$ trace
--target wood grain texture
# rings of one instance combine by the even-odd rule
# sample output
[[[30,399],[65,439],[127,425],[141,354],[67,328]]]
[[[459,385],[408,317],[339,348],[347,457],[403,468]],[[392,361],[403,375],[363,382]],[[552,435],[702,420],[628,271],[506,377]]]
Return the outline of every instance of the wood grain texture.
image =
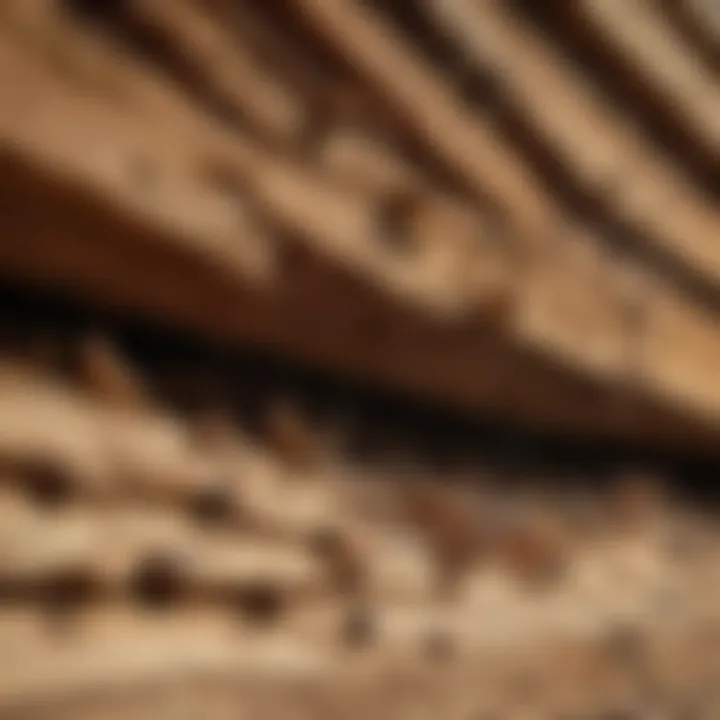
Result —
[[[114,308],[232,345],[246,343],[326,369],[459,408],[580,435],[714,448],[720,399],[714,359],[719,353],[715,266],[716,204],[638,124],[598,90],[584,65],[572,66],[568,46],[498,4],[445,4],[432,32],[452,36],[463,63],[453,65],[425,39],[402,32],[401,20],[348,2],[315,2],[235,8],[226,3],[142,2],[94,16],[60,3],[13,2],[4,7],[0,60],[0,201],[3,217],[0,269],[6,276],[49,286],[99,306]],[[591,217],[555,191],[533,152],[507,129],[519,123],[537,131],[542,152],[570,172],[581,194],[601,208]],[[495,74],[500,86],[495,100],[470,103],[462,83]],[[705,119],[703,138],[713,120],[688,96],[687,110]],[[622,234],[638,231],[644,240],[626,253]],[[497,96],[505,99],[508,124],[500,121]],[[684,39],[683,58],[694,52]],[[607,175],[618,188],[608,194]],[[492,27],[491,42],[479,42]]]

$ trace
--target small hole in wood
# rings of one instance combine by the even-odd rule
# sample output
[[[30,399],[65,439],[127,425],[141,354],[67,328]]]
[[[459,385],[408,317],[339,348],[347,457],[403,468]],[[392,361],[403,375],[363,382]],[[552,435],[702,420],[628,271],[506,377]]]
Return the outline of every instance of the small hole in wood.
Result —
[[[284,592],[273,584],[261,582],[244,588],[236,592],[234,599],[235,606],[248,621],[257,626],[270,626],[279,620],[285,612],[287,607],[287,599]]]
[[[185,564],[181,558],[171,553],[158,553],[145,556],[137,563],[130,581],[131,594],[142,604],[152,608],[165,608],[172,605],[181,599],[187,587],[187,577]]]
[[[55,463],[38,460],[25,463],[18,469],[21,474],[26,490],[35,503],[43,507],[54,508],[62,505],[69,501],[73,494],[73,482],[69,470],[61,467]]]
[[[46,578],[40,584],[40,597],[44,605],[53,612],[63,612],[78,608],[93,600],[99,593],[100,587],[99,578],[95,577],[90,569],[74,568],[57,572]]]
[[[237,517],[237,507],[233,495],[229,489],[222,485],[216,485],[196,491],[191,498],[189,508],[191,516],[199,523],[206,525],[213,525],[230,524]]]

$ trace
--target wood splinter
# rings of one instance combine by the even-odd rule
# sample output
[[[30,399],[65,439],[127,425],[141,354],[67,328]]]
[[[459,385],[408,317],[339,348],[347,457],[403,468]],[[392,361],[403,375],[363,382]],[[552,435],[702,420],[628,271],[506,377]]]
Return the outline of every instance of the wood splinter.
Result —
[[[144,606],[155,609],[164,609],[174,604],[185,595],[189,584],[188,569],[183,558],[173,553],[165,552],[154,552],[146,555],[139,559],[130,578],[130,591],[132,596]]]
[[[231,525],[240,519],[240,507],[230,488],[225,484],[216,484],[200,488],[193,493],[189,500],[189,512],[194,519],[204,525]]]

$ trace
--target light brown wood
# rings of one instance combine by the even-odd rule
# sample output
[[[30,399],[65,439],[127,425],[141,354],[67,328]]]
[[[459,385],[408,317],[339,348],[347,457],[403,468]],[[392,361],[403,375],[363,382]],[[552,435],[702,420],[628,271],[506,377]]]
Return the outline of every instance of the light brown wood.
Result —
[[[9,276],[70,291],[96,305],[118,308],[230,344],[245,343],[470,411],[485,411],[544,427],[589,434],[714,447],[720,395],[712,361],[719,347],[717,311],[683,281],[682,267],[713,285],[715,208],[622,113],[604,105],[582,70],[569,71],[557,47],[492,3],[475,11],[488,19],[468,37],[474,22],[464,22],[459,46],[469,48],[491,26],[493,42],[483,44],[485,65],[502,64],[504,89],[522,102],[508,111],[546,131],[545,151],[560,154],[596,200],[605,196],[608,216],[648,230],[649,245],[674,261],[660,266],[649,255],[617,251],[607,231],[586,223],[553,194],[525,149],[492,119],[493,110],[465,102],[453,72],[417,40],[399,38],[391,21],[375,10],[346,3],[310,3],[276,12],[247,8],[248,27],[221,1],[203,8],[187,2],[173,15],[164,4],[137,2],[124,21],[86,19],[44,3],[8,3],[0,53],[4,236],[0,249],[0,269]],[[219,119],[199,92],[172,80],[166,60],[139,51],[132,35],[151,20],[178,50],[201,30],[181,13],[203,16],[229,57],[257,58],[257,88],[267,74],[278,81],[267,90],[281,105],[307,102],[322,119],[316,148],[277,146],[250,124]],[[314,37],[328,62],[296,62],[290,99],[275,91],[288,82],[280,66]],[[200,52],[191,62],[206,71],[210,85],[245,60],[216,62]],[[608,160],[633,166],[610,200],[603,184]],[[285,128],[284,113],[242,92],[236,99],[263,108]],[[291,37],[286,54],[260,51]],[[554,89],[552,104],[536,94],[539,87]]]

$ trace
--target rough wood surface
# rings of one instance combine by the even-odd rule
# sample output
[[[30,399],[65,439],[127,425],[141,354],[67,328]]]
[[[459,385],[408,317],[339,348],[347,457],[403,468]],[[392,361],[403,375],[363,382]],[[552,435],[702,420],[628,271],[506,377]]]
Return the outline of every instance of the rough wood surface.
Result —
[[[717,670],[719,524],[712,512],[684,505],[651,469],[621,473],[611,488],[590,488],[595,526],[550,478],[544,491],[530,474],[525,485],[486,482],[495,470],[481,457],[465,469],[470,481],[460,482],[448,471],[407,472],[373,454],[361,464],[330,450],[293,462],[268,426],[259,435],[225,417],[216,436],[203,427],[199,445],[194,418],[155,391],[159,371],[128,364],[127,371],[146,388],[144,404],[125,406],[96,385],[80,385],[17,352],[1,372],[0,453],[4,461],[0,495],[0,716],[14,718],[185,717],[190,710],[213,720],[253,712],[269,717],[396,717],[421,711],[454,719],[489,711],[505,717],[547,717],[603,711],[673,712],[692,703],[711,709],[718,701],[716,684],[707,682]],[[51,502],[35,488],[27,460],[50,460],[56,474],[77,478],[79,455],[96,459],[83,467],[85,482]],[[238,499],[242,513],[234,518],[187,503],[208,469],[222,472],[224,490]],[[309,415],[303,433],[323,437]],[[580,467],[572,484],[583,483],[592,467]],[[423,452],[422,442],[407,447],[410,453]],[[117,473],[120,448],[124,473]],[[200,376],[213,370],[195,365]]]
[[[570,70],[572,52],[552,4],[543,11],[554,32],[503,4],[485,3],[470,11],[463,2],[388,12],[347,2],[248,3],[140,0],[93,10],[89,4],[11,0],[3,6],[0,33],[0,204],[3,214],[0,270],[9,276],[55,287],[88,302],[124,310],[233,344],[251,343],[279,354],[461,408],[586,435],[714,447],[720,401],[715,232],[718,225],[714,190],[679,159],[685,145],[664,151],[657,138],[597,85],[585,62]],[[672,73],[655,74],[657,96],[683,98],[688,136],[711,151],[713,86],[707,56],[683,35],[669,39],[647,3],[624,9],[649,29],[628,48],[644,57],[657,51],[659,32],[678,57]],[[548,157],[576,190],[558,193]],[[408,32],[413,13],[428,23],[432,32]],[[596,19],[621,47],[611,14]],[[441,49],[443,33],[455,42],[455,55]],[[636,73],[652,73],[648,65],[636,64]]]

